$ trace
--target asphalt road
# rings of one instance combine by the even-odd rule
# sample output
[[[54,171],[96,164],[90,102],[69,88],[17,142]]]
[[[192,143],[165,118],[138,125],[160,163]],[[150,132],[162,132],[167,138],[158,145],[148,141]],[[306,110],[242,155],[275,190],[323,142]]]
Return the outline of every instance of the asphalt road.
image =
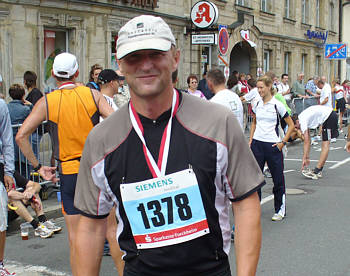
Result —
[[[272,184],[271,179],[266,179],[267,183],[263,189],[262,219],[263,239],[261,253],[257,275],[262,276],[331,276],[345,276],[350,275],[350,222],[349,218],[350,204],[350,180],[349,176],[350,168],[350,154],[344,151],[345,142],[343,138],[332,144],[328,159],[324,169],[324,178],[317,180],[305,179],[300,172],[302,149],[302,143],[297,143],[290,145],[288,155],[285,160],[285,174],[287,190],[287,216],[282,222],[272,222],[271,217],[273,213]],[[18,276],[71,275],[69,265],[69,255],[66,229],[52,238],[44,240],[33,236],[27,241],[22,241],[16,226],[12,224],[8,233],[5,257],[7,266],[11,271],[16,271]],[[103,257],[100,276],[117,275],[111,257]],[[311,160],[318,160],[320,152],[320,145],[312,146],[311,155]],[[59,212],[51,214],[63,228],[64,221]],[[230,255],[232,275],[235,275],[234,260],[234,251],[232,246]],[[316,161],[312,161],[312,166],[316,165]]]

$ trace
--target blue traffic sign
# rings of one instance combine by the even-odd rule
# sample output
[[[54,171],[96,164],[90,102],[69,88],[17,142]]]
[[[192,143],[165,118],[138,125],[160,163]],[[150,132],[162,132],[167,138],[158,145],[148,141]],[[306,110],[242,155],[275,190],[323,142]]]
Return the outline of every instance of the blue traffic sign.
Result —
[[[346,59],[347,57],[347,45],[344,43],[340,44],[325,44],[325,59]]]

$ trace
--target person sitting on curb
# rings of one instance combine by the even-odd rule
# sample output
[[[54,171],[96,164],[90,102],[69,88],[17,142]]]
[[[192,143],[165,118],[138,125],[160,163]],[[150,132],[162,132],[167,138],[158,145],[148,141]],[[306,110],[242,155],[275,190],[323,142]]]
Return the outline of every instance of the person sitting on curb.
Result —
[[[51,221],[46,218],[41,200],[38,194],[41,188],[40,184],[36,182],[31,181],[25,178],[16,171],[15,170],[14,177],[16,182],[17,188],[22,188],[23,192],[18,191],[15,189],[11,189],[8,193],[9,202],[14,208],[16,213],[27,222],[30,223],[35,230],[34,231],[35,236],[39,236],[42,238],[47,238],[51,237],[55,233],[61,232],[62,228],[56,225]],[[36,214],[37,218],[33,218],[25,206],[29,206],[30,204]]]

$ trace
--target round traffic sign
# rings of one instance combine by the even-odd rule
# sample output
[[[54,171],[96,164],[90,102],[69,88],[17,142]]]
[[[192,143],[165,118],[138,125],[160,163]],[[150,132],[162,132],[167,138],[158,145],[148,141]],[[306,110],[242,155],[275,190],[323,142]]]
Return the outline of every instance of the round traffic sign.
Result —
[[[228,51],[229,37],[229,35],[227,31],[227,28],[221,28],[219,32],[218,42],[219,50],[220,54],[222,55],[226,55]]]

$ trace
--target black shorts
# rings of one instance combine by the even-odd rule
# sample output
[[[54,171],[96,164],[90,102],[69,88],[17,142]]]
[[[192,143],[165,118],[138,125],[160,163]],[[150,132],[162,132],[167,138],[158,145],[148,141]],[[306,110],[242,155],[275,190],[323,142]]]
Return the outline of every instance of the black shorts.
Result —
[[[29,181],[29,180],[24,177],[17,171],[15,171],[13,175],[14,178],[16,183],[16,188],[22,188],[24,191],[26,188],[26,186]]]
[[[80,211],[76,208],[74,206],[74,199],[76,184],[78,174],[60,174],[60,186],[61,196],[64,212],[69,215],[73,215],[80,214]]]
[[[338,127],[338,117],[336,113],[333,110],[325,122],[323,123],[322,128],[322,141],[329,141],[333,138],[337,138],[339,136]]]
[[[346,102],[344,98],[340,98],[342,99],[336,100],[336,110],[342,112],[346,111],[345,110],[345,108]]]

